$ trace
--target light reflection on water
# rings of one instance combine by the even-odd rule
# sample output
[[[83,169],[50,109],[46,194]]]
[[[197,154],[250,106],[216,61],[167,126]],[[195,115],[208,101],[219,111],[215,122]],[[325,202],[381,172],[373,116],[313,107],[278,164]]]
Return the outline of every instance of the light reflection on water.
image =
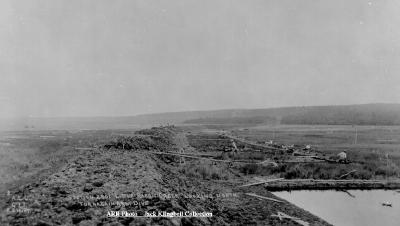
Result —
[[[356,225],[365,226],[400,226],[400,194],[392,190],[350,190],[349,192],[356,197],[354,198],[344,192],[329,190],[327,191],[310,191],[274,192],[274,194],[304,209],[334,225],[352,226]],[[392,203],[392,207],[387,207],[382,205],[383,202],[388,202]]]

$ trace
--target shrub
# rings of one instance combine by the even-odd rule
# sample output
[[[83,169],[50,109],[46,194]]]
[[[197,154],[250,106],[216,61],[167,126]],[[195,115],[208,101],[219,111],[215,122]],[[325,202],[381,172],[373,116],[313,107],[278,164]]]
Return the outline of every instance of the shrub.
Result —
[[[259,165],[254,163],[249,163],[251,164],[246,164],[242,166],[241,165],[240,171],[245,174],[254,174],[258,171]]]
[[[250,160],[264,160],[265,156],[265,154],[261,152],[243,152],[241,153],[236,153],[238,154],[231,156],[234,158],[232,159],[239,160],[243,159]]]
[[[361,170],[356,172],[355,172],[353,177],[356,179],[371,179],[372,177],[372,172],[370,171],[365,170]]]
[[[200,164],[193,167],[192,165],[186,165],[179,171],[189,177],[199,177],[206,180],[210,179],[219,180],[223,179],[226,180],[230,177],[229,173],[225,168],[221,166],[217,166],[209,163],[200,162]]]
[[[302,178],[302,171],[298,165],[295,165],[297,166],[291,168],[284,173],[284,177],[285,179],[289,179]]]

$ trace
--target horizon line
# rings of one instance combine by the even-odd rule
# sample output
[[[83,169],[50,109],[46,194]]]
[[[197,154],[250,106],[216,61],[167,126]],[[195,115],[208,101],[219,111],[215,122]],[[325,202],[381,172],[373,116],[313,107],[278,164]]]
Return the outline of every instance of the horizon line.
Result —
[[[184,113],[197,112],[220,111],[248,110],[258,110],[275,109],[290,108],[313,107],[319,107],[342,106],[348,106],[371,105],[400,105],[400,103],[392,103],[376,102],[378,103],[373,103],[351,104],[342,104],[320,105],[309,105],[285,106],[273,107],[241,108],[224,108],[220,109],[198,110],[192,110],[170,111],[162,112],[146,113],[142,113],[134,115],[95,115],[90,116],[86,115],[76,116],[26,116],[4,117],[0,117],[0,119],[52,119],[85,118],[114,118],[135,117],[166,114]]]

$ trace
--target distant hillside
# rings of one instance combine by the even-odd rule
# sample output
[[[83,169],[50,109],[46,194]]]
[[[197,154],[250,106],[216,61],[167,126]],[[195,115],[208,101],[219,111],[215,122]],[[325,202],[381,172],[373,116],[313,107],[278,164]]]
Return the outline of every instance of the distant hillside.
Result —
[[[156,122],[159,123],[191,123],[193,119],[200,120],[218,120],[234,118],[257,118],[261,117],[268,118],[266,117],[276,118],[279,122],[282,117],[291,114],[296,113],[300,113],[305,111],[305,107],[284,107],[282,108],[253,109],[231,109],[223,110],[201,111],[174,112],[140,115],[134,117],[137,122],[147,123],[151,122],[152,123]]]
[[[330,106],[310,107],[304,112],[299,112],[282,117],[281,122],[283,124],[320,124],[353,125],[351,124],[360,125],[400,125],[400,104],[367,104],[365,105],[337,106]]]
[[[29,118],[14,120],[8,120],[0,119],[0,130],[20,130],[75,129],[130,129],[170,123],[171,124],[191,123],[200,124],[266,124],[270,123],[293,124],[344,124],[373,125],[400,125],[400,104],[364,104],[362,105],[324,106],[294,107],[273,108],[265,109],[235,109],[225,110],[203,111],[174,112],[120,117],[82,117],[60,118]]]
[[[185,123],[191,123],[208,124],[213,122],[232,121],[239,120],[243,122],[250,121],[261,124],[275,122],[270,118],[274,118],[282,124],[321,124],[344,125],[350,125],[354,124],[359,125],[400,125],[400,104],[365,104],[361,105],[322,106],[296,107],[292,107],[265,109],[234,110],[223,112],[226,115],[221,114],[213,117],[206,117],[204,116],[196,119],[186,120]],[[269,116],[269,120],[262,120],[267,118]]]
[[[266,123],[277,123],[277,119],[275,117],[263,116],[257,116],[255,117],[241,117],[221,118],[203,118],[193,119],[185,121],[185,123],[200,124],[239,124],[254,125]]]
[[[171,124],[189,123],[204,124],[215,124],[244,123],[259,124],[268,123],[295,124],[348,124],[371,125],[400,125],[400,104],[363,104],[361,105],[317,106],[272,108],[262,109],[229,109],[223,110],[201,111],[173,112],[141,115],[129,117],[101,118],[104,122],[123,124],[154,125],[170,123]]]

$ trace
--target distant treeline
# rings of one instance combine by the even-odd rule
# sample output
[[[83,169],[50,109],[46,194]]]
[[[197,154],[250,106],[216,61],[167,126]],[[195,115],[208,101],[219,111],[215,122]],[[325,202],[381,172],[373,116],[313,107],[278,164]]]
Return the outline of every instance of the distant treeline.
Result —
[[[220,118],[216,118],[210,117],[187,120],[183,123],[205,124],[254,124],[273,123],[278,121],[275,117],[265,116],[259,116],[257,117],[234,117]]]
[[[319,107],[311,108],[304,112],[289,115],[282,117],[281,122],[283,124],[314,124],[353,125],[351,124],[360,125],[400,125],[400,108],[397,106],[390,106],[370,105],[368,106],[337,106]]]

